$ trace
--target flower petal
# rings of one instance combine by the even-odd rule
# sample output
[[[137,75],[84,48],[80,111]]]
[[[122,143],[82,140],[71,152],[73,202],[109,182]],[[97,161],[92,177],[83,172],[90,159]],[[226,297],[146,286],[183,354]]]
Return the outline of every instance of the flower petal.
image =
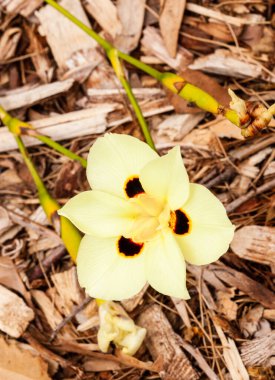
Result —
[[[195,184],[190,184],[190,196],[187,202],[182,206],[183,211],[187,213],[191,220],[191,232],[183,236],[177,235],[176,239],[180,246],[187,262],[197,265],[201,265],[208,264],[217,260],[228,250],[229,244],[233,238],[234,232],[234,227],[227,216],[226,211],[223,205],[208,189],[201,185]]]
[[[140,181],[146,193],[162,202],[167,202],[172,210],[179,208],[187,200],[189,193],[189,179],[181,157],[180,148],[177,146],[168,152],[165,156],[159,157],[147,164],[142,170],[140,174]]]
[[[128,231],[132,226],[135,215],[134,205],[120,198],[104,192],[92,190],[80,193],[68,201],[63,208],[58,211],[59,215],[62,215],[68,218],[78,229],[87,234],[105,237],[109,237],[122,235]]]
[[[101,190],[124,198],[127,197],[124,190],[125,182],[130,178],[136,175],[138,176],[142,168],[150,161],[158,157],[157,153],[153,150],[145,143],[131,136],[115,134],[106,134],[105,136],[98,139],[91,148],[88,158],[87,176],[91,187],[96,190]]]
[[[117,245],[118,238],[101,238],[85,235],[81,242],[77,258],[77,267],[78,279],[81,286],[85,288],[88,294],[93,297],[105,300],[120,300],[130,298],[139,292],[146,283],[144,263],[144,251],[135,257],[125,258],[119,255]]]
[[[157,238],[146,243],[145,250],[146,274],[147,280],[152,287],[163,294],[175,297],[186,299],[190,299],[186,286],[186,267],[184,257],[176,241],[171,232],[167,229],[160,233]]]

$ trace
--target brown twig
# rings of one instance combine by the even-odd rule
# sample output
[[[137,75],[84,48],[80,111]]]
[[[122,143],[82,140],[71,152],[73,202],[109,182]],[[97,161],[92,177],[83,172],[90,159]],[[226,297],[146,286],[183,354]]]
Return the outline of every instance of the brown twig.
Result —
[[[226,211],[229,213],[233,211],[241,205],[247,201],[251,198],[256,195],[258,195],[271,189],[274,187],[275,187],[275,179],[272,180],[268,182],[256,189],[251,190],[246,194],[233,201],[226,206]]]
[[[41,266],[44,268],[44,272],[46,273],[50,270],[51,266],[61,259],[66,253],[66,250],[64,246],[59,246],[52,250],[52,251],[49,256],[46,257],[41,263],[41,265],[38,265],[33,269],[30,271],[28,275],[29,281],[33,281],[43,277],[43,272],[41,268]]]
[[[88,296],[83,302],[79,305],[66,317],[60,322],[52,333],[50,338],[50,342],[54,340],[57,335],[62,328],[75,317],[75,315],[85,308],[86,305],[90,302],[92,298]]]

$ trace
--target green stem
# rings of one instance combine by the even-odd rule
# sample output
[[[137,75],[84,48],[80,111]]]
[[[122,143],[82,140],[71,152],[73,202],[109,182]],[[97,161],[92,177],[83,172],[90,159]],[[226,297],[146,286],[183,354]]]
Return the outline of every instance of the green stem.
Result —
[[[57,201],[50,196],[32,161],[24,144],[20,135],[22,126],[26,129],[30,129],[30,131],[35,131],[28,124],[12,117],[0,106],[0,117],[9,130],[14,136],[20,152],[36,186],[40,203],[44,210],[47,217],[56,230],[60,234],[65,246],[74,262],[76,259],[78,250],[81,239],[81,235],[77,229],[69,220],[62,216],[58,216],[57,212],[60,207]]]
[[[147,124],[140,107],[137,102],[130,85],[129,84],[127,80],[122,78],[121,82],[125,90],[129,100],[132,105],[133,109],[138,120],[142,131],[146,142],[152,149],[156,150],[154,143]]]
[[[3,107],[0,104],[0,118],[13,134],[18,136],[27,135],[31,136],[51,147],[58,152],[67,157],[75,161],[79,161],[84,168],[88,167],[87,166],[87,161],[83,158],[72,152],[68,149],[64,147],[47,136],[38,133],[33,126],[18,119],[13,117],[5,111]]]
[[[97,41],[100,46],[104,49],[110,61],[119,80],[124,88],[138,120],[145,139],[148,144],[151,148],[155,149],[154,143],[145,119],[129,84],[124,74],[123,70],[119,61],[119,57],[120,57],[132,64],[135,62],[136,66],[140,68],[157,79],[160,78],[161,73],[133,58],[128,55],[121,52],[114,48],[112,44],[109,43],[90,28],[88,27],[63,7],[57,3],[53,0],[44,0],[49,4],[66,17],[90,36]]]
[[[11,133],[13,133],[19,149],[28,168],[33,178],[39,192],[42,194],[45,190],[44,184],[42,182],[37,172],[30,159],[22,140],[20,136],[18,136],[15,132],[16,125],[14,123],[14,118],[9,115],[3,108],[4,107],[0,106],[0,117]]]
[[[87,166],[87,160],[79,156],[68,149],[59,144],[50,138],[50,137],[36,133],[33,137],[37,138],[40,141],[51,147],[56,151],[73,160],[76,161],[80,162],[80,163],[85,169]]]
[[[53,206],[57,206],[57,204],[50,196],[47,191],[47,190],[38,173],[30,158],[22,140],[20,136],[13,135],[18,146],[20,152],[24,160],[24,161],[30,172],[37,188],[40,202],[42,204],[48,203],[48,201],[52,201],[53,202]],[[52,217],[51,216],[49,210],[44,208],[48,218]]]
[[[53,0],[43,0],[52,6],[98,42],[105,51],[108,57],[111,51],[116,51],[117,57],[122,59],[150,75],[162,83],[166,87],[186,100],[195,104],[204,110],[216,114],[221,114],[237,126],[240,126],[240,120],[236,111],[224,107],[216,101],[217,100],[199,88],[187,82],[184,78],[172,73],[162,73],[123,52],[116,49],[113,45],[109,43],[101,37],[94,31],[88,27],[86,25],[71,14],[64,8],[58,4]],[[130,93],[133,91],[126,90],[127,94],[131,102],[133,95]],[[140,119],[139,111],[135,105],[135,113],[137,109],[137,118]]]
[[[163,74],[163,73],[155,69],[150,66],[131,56],[118,50],[117,49],[118,55],[118,57],[131,64],[135,67],[150,75],[152,77],[161,82]]]
[[[57,201],[51,197],[47,190],[36,169],[30,158],[22,140],[20,136],[14,135],[15,139],[17,143],[19,150],[23,158],[25,163],[29,170],[35,183],[38,193],[39,201],[43,208],[46,215],[49,220],[60,234],[65,246],[71,257],[73,261],[76,261],[77,254],[81,239],[82,238],[79,232],[73,224],[69,220],[62,216],[58,217],[57,210],[61,208]]]
[[[114,47],[89,27],[86,25],[81,21],[74,16],[68,11],[63,7],[53,0],[45,0],[45,2],[46,2],[54,8],[60,13],[64,15],[66,17],[81,29],[94,39],[106,52]]]
[[[117,76],[125,90],[129,100],[132,106],[139,123],[144,136],[147,143],[152,149],[156,150],[155,146],[150,133],[148,126],[137,101],[134,95],[131,87],[125,76],[124,69],[121,63],[117,53],[118,53],[117,49],[113,49],[108,51],[107,55]]]

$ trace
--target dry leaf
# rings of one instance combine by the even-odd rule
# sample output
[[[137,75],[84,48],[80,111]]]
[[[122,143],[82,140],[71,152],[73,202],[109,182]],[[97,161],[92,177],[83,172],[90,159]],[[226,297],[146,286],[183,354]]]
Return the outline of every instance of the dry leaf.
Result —
[[[27,345],[20,345],[14,340],[10,340],[6,341],[3,337],[0,336],[0,380],[51,380],[47,372],[47,364],[38,356],[33,353],[33,349]]]

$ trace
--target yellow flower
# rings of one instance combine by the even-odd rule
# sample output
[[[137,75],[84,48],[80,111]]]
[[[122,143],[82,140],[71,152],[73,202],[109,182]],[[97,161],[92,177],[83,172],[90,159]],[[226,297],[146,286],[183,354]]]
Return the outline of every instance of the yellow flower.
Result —
[[[161,157],[146,144],[128,135],[108,134],[96,141],[90,151],[88,158],[87,177],[93,190],[81,193],[72,198],[58,213],[65,216],[85,234],[81,242],[77,259],[77,269],[79,282],[90,296],[107,300],[120,300],[128,298],[139,292],[147,282],[155,289],[163,294],[186,299],[190,298],[186,286],[186,261],[192,264],[201,265],[213,262],[226,252],[234,234],[234,227],[231,223],[221,202],[207,189],[201,185],[189,183],[188,176],[181,157],[180,148],[176,147]]]
[[[110,343],[112,342],[126,354],[130,355],[134,355],[142,344],[146,334],[146,329],[137,326],[120,305],[108,300],[99,305],[99,313],[100,327],[98,333],[98,343],[100,350],[107,353]]]

